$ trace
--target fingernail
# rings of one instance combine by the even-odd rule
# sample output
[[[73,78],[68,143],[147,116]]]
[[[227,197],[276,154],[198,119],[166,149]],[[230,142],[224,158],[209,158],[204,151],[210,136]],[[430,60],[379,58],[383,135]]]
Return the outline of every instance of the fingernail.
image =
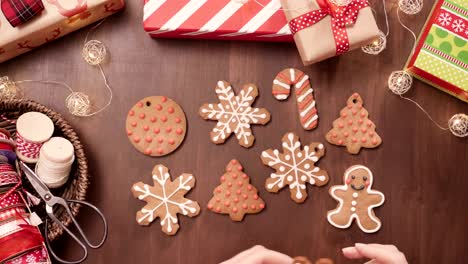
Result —
[[[350,253],[353,249],[353,247],[345,247],[347,248],[342,248],[342,252],[345,253]]]
[[[366,245],[362,243],[361,243],[355,243],[356,248],[357,247],[362,247]]]

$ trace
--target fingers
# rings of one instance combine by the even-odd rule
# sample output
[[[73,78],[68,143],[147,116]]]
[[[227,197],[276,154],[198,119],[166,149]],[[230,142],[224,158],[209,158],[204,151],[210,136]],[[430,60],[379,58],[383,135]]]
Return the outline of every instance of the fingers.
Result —
[[[281,253],[270,250],[262,246],[255,246],[245,251],[240,253],[229,260],[226,261],[220,264],[280,264],[288,264],[292,263],[292,259],[288,256]]]
[[[356,259],[367,258],[372,260],[365,264],[371,263],[390,264],[406,264],[407,262],[405,256],[393,245],[369,244],[356,243],[354,247],[348,247],[342,249],[343,255],[347,258],[352,259]]]
[[[380,246],[361,244],[362,243],[357,243],[356,242],[355,247],[360,254],[366,258],[375,259],[383,263],[393,263],[394,254],[398,252]]]

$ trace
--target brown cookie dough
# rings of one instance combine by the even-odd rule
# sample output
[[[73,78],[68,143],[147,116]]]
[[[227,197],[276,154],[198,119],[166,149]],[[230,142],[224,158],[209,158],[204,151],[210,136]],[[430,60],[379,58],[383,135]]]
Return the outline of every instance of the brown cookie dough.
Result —
[[[126,132],[129,139],[133,146],[140,152],[150,156],[164,156],[176,150],[183,141],[186,133],[187,123],[185,115],[181,107],[171,99],[164,96],[152,96],[140,100],[128,113],[126,123]]]

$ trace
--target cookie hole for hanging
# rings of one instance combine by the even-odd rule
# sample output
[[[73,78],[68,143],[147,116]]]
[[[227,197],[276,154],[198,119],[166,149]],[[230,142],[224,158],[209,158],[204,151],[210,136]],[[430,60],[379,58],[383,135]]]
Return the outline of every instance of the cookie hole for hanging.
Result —
[[[353,99],[352,101],[355,105],[357,103],[357,99]]]
[[[314,151],[317,152],[319,151],[319,148],[318,147],[314,147]]]
[[[146,106],[149,107],[151,106],[151,102],[150,101],[146,101]]]

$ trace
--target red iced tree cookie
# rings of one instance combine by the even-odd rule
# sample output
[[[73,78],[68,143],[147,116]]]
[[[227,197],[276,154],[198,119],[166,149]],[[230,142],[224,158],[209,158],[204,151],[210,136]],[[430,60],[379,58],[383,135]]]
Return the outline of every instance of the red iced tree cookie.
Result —
[[[358,93],[354,93],[347,101],[347,106],[340,111],[340,117],[333,122],[333,127],[326,135],[326,140],[333,145],[346,146],[349,153],[354,154],[358,154],[361,148],[361,147],[368,148],[374,148],[379,146],[382,141],[380,137],[376,132],[376,126],[368,117],[369,113],[363,106],[363,101]]]
[[[242,221],[245,214],[253,214],[258,213],[265,208],[265,203],[258,195],[258,190],[250,184],[250,179],[243,171],[242,165],[236,160],[231,160],[226,167],[226,173],[220,177],[221,184],[213,191],[214,197],[208,202],[208,208],[214,212],[222,214],[229,214],[233,221]]]
[[[155,156],[164,156],[176,150],[183,141],[186,133],[186,117],[181,107],[174,101],[164,96],[152,96],[140,100],[128,113],[126,124],[127,135],[130,141],[135,148],[146,155]]]
[[[367,167],[360,165],[354,165],[346,170],[343,180],[345,181],[343,185],[332,186],[329,191],[330,195],[337,201],[339,202],[337,208],[328,212],[327,217],[329,223],[338,228],[348,228],[355,219],[361,230],[367,233],[372,233],[378,231],[382,225],[380,219],[375,216],[373,209],[382,205],[385,199],[384,195],[378,191],[372,190],[373,178],[373,174]]]

